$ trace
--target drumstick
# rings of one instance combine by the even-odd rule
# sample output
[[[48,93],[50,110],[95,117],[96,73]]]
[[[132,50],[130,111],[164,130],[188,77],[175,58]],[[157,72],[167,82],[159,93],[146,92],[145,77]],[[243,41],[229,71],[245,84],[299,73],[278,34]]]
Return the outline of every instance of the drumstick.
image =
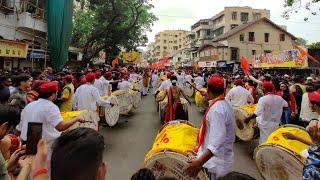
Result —
[[[187,80],[187,83],[191,85],[191,87],[200,92],[201,92],[201,91],[189,82]]]

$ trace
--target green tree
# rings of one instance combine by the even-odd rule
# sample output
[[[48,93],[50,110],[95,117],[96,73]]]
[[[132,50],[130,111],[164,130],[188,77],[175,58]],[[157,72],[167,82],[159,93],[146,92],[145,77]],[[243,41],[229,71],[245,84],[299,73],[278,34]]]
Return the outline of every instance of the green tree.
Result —
[[[308,44],[308,48],[313,49],[320,49],[320,42],[317,42],[313,43],[309,45]]]
[[[319,10],[316,5],[320,0],[285,0],[284,6],[285,8],[285,12],[284,10],[283,16],[285,19],[289,19],[292,14],[293,13],[297,13],[302,9],[304,8],[305,9],[310,13],[306,14],[304,20],[307,21],[309,16],[312,15],[317,15],[317,14]]]
[[[307,44],[307,40],[303,39],[305,38],[300,38],[298,37],[296,41],[297,44],[301,46],[306,46]]]
[[[88,61],[97,56],[102,49],[106,52],[106,60],[111,60],[120,53],[120,49],[124,48],[129,51],[134,50],[139,46],[144,46],[148,40],[146,34],[147,31],[151,31],[152,23],[157,20],[156,16],[152,13],[150,11],[153,7],[149,0],[80,0],[80,5],[77,5],[74,9],[74,26],[72,43],[75,45],[84,49],[84,60]]]

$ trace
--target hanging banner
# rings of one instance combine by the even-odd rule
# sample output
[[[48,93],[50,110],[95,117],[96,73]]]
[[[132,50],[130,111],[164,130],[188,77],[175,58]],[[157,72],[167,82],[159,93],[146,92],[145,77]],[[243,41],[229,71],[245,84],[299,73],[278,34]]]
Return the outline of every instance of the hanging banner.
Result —
[[[306,68],[308,65],[308,58],[307,56],[296,49],[291,49],[293,50],[282,51],[280,52],[264,53],[260,55],[256,55],[254,61],[254,67],[257,68],[272,68],[276,67],[281,68]]]
[[[6,40],[0,40],[0,57],[11,57],[22,58],[26,58],[27,56],[28,49],[28,45],[25,43],[18,42]]]
[[[125,53],[122,53],[123,62],[126,64],[138,64],[140,61],[140,53],[138,52],[129,52]]]

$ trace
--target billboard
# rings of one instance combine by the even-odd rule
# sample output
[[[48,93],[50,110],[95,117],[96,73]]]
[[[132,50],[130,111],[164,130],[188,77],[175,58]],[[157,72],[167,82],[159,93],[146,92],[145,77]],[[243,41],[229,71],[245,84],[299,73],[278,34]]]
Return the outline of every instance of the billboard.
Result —
[[[126,53],[122,53],[122,58],[124,63],[127,64],[136,64],[140,63],[140,53],[138,52],[124,52]]]
[[[258,55],[257,54],[254,58],[254,67],[257,68],[275,68],[273,67],[282,68],[304,68],[308,67],[308,58],[297,49],[291,49],[293,50],[289,50],[277,52],[265,53]]]

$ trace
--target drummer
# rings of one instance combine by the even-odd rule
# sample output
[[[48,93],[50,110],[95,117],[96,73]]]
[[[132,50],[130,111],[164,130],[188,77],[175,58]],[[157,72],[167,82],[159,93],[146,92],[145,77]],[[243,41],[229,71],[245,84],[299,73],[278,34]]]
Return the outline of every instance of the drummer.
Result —
[[[189,162],[189,166],[186,171],[190,176],[195,177],[204,166],[208,174],[210,180],[214,180],[224,176],[232,171],[233,163],[233,144],[235,139],[234,128],[233,121],[234,123],[234,117],[233,110],[231,106],[224,98],[224,94],[225,88],[224,79],[219,76],[212,76],[208,81],[208,90],[207,97],[210,101],[210,105],[208,109],[203,117],[203,121],[198,138],[198,147],[194,150],[197,154],[197,159],[192,160]]]
[[[86,75],[86,79],[87,83],[82,85],[76,90],[73,100],[73,109],[76,110],[86,110],[95,112],[98,108],[98,105],[104,106],[113,105],[108,101],[102,100],[100,97],[99,90],[95,87],[93,86],[95,79],[95,74],[93,73],[89,73]]]
[[[268,137],[272,132],[278,128],[281,120],[282,112],[284,107],[288,107],[288,103],[280,96],[278,96],[273,93],[275,88],[272,82],[267,81],[262,84],[264,92],[265,95],[259,99],[256,110],[255,111],[253,116],[249,117],[244,122],[248,122],[256,117],[256,121],[254,120],[251,122],[254,124],[257,122],[258,127],[260,131],[259,145],[266,141]]]
[[[243,81],[240,79],[236,79],[234,82],[235,87],[234,87],[227,93],[226,98],[231,104],[234,107],[240,107],[249,103],[250,104],[254,103],[254,99],[249,91],[243,87]]]
[[[166,123],[172,120],[179,119],[183,120],[187,120],[187,118],[183,109],[180,98],[183,97],[190,103],[191,103],[187,97],[179,86],[177,86],[177,78],[176,76],[172,76],[170,80],[171,80],[172,86],[171,86],[165,91],[165,95],[160,99],[157,101],[159,102],[163,101],[167,96],[168,98],[168,102],[166,108],[165,119],[165,123]]]

